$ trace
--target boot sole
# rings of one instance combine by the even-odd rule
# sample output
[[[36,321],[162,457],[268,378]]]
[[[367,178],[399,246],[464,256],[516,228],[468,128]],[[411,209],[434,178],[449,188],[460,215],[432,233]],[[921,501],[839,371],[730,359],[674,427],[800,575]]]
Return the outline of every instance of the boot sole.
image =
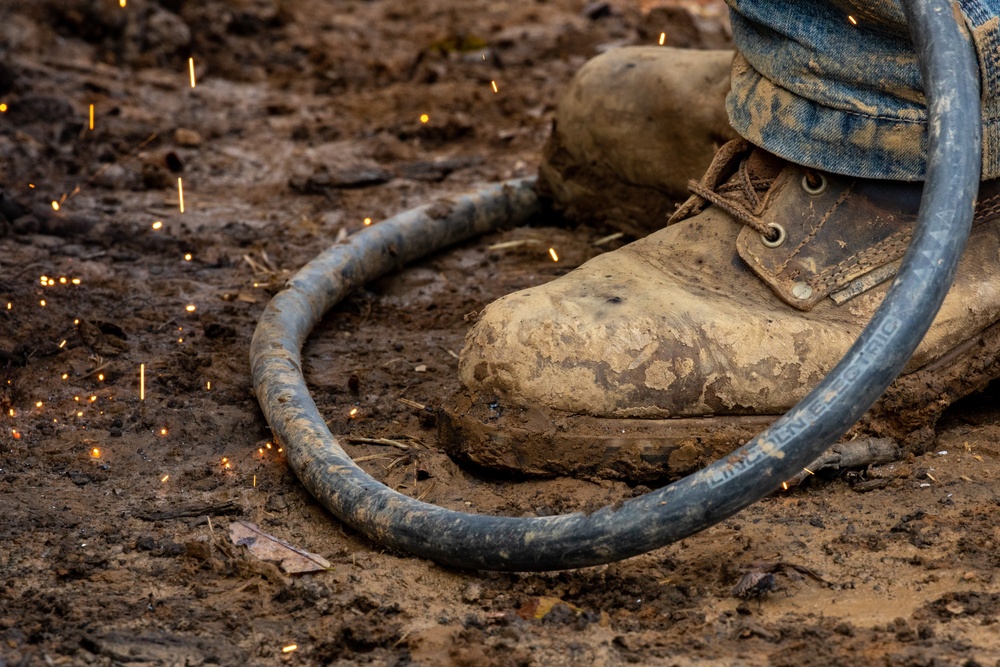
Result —
[[[461,392],[439,411],[439,444],[453,457],[496,471],[542,477],[565,476],[649,482],[684,476],[729,453],[761,432],[781,415],[713,416],[669,419],[599,418],[547,410],[506,406],[492,398],[478,400]],[[933,425],[948,406],[1000,376],[1000,322],[958,345],[937,360],[895,381],[880,399],[847,434],[851,437],[865,435],[895,438],[908,452],[921,453],[934,441]]]

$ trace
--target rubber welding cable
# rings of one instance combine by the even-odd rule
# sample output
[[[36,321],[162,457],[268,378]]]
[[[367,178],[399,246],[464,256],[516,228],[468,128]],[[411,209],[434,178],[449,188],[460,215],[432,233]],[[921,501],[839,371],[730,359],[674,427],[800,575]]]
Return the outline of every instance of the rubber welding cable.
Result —
[[[928,173],[913,239],[896,278],[874,317],[844,358],[807,397],[758,436],[726,458],[668,486],[600,511],[539,518],[494,517],[451,511],[411,499],[373,480],[350,459],[326,426],[310,396],[301,371],[300,347],[324,313],[354,288],[405,263],[494,228],[498,223],[521,224],[538,206],[529,180],[493,186],[471,196],[408,212],[366,229],[320,255],[293,277],[286,289],[274,297],[261,317],[250,348],[255,392],[276,438],[284,445],[290,465],[310,492],[339,519],[380,544],[460,568],[518,571],[565,569],[605,563],[642,553],[691,535],[730,516],[772,491],[818,456],[860,418],[898,374],[926,332],[951,283],[969,232],[980,174],[981,130],[977,63],[967,32],[958,25],[946,0],[907,0],[904,5],[919,56],[928,103]]]

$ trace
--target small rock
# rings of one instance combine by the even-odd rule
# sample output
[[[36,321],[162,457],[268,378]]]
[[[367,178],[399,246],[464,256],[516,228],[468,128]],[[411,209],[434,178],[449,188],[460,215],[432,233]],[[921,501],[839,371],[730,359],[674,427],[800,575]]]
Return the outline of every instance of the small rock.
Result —
[[[136,549],[139,551],[152,551],[158,549],[159,545],[153,537],[148,535],[139,537],[136,541]]]
[[[68,471],[66,474],[74,484],[81,487],[90,483],[95,479],[91,475],[78,471]]]
[[[273,495],[275,496],[270,496],[265,505],[265,510],[272,512],[282,512],[288,509],[288,504],[285,498],[280,495]]]
[[[482,585],[478,582],[472,582],[468,583],[463,590],[461,596],[463,601],[467,603],[472,603],[478,601],[482,595]]]
[[[179,146],[186,147],[196,147],[200,145],[203,140],[200,134],[195,130],[184,128],[177,128],[174,133],[174,143]]]

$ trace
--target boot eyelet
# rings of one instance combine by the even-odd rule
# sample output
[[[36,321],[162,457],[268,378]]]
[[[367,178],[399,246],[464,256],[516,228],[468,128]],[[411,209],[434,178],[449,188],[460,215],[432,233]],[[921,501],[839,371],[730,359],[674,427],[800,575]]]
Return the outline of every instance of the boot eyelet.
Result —
[[[773,240],[768,238],[765,234],[761,234],[761,241],[767,248],[776,248],[784,244],[787,238],[786,230],[780,224],[774,223],[768,223],[768,227],[775,232],[777,236]]]
[[[819,179],[819,183],[815,186],[810,183],[810,174],[804,175],[801,182],[802,187],[805,192],[812,196],[817,196],[823,193],[827,188],[827,180],[823,174],[819,173],[812,174]]]

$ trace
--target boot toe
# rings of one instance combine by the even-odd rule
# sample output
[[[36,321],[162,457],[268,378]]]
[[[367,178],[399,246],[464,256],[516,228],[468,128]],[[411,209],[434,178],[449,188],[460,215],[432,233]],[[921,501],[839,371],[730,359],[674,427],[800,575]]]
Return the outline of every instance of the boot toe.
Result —
[[[716,414],[779,414],[798,401],[851,342],[851,333],[826,326],[818,337],[815,324],[793,315],[770,295],[761,293],[750,280],[739,295],[723,295],[678,277],[643,259],[642,242],[614,254],[597,257],[562,280],[506,296],[485,309],[468,337],[459,368],[464,386],[479,396],[494,395],[504,402],[524,406],[541,405],[558,411],[601,417],[692,417]],[[823,351],[813,349],[816,339],[824,340]]]

